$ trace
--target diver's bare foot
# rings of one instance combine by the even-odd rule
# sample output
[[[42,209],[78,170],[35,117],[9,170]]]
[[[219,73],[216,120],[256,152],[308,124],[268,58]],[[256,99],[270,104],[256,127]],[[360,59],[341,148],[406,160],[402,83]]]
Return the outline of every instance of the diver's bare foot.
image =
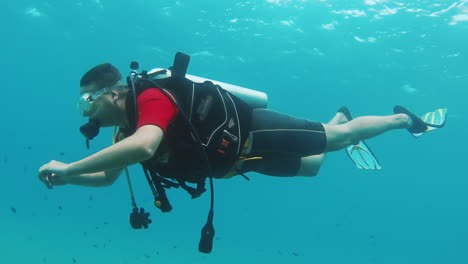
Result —
[[[347,116],[345,114],[341,112],[337,112],[336,117],[337,115],[337,124],[343,124],[348,122],[351,120],[348,120]]]
[[[331,125],[338,125],[343,124],[349,122],[352,118],[350,113],[348,109],[344,106],[342,106],[337,112],[335,116],[333,118],[329,123]]]

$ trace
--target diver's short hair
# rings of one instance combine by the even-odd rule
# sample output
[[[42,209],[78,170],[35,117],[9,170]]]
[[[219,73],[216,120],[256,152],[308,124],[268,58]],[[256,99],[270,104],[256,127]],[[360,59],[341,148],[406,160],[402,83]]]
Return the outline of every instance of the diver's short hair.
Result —
[[[103,88],[112,86],[122,79],[122,76],[118,69],[109,63],[106,63],[95,66],[84,74],[80,81],[80,87],[87,86],[93,84],[97,87],[94,87],[98,90]]]

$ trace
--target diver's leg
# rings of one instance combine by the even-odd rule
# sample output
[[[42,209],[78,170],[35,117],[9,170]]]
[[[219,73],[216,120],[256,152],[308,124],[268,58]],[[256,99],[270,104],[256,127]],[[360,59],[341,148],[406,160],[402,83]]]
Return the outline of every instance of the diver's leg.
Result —
[[[265,109],[254,109],[250,134],[249,133],[250,144],[242,154],[246,159],[239,171],[246,172],[252,171],[267,175],[284,177],[289,176],[313,176],[317,174],[324,159],[323,153],[325,153],[327,140],[323,124],[281,113]],[[329,123],[329,126],[336,126],[345,123],[349,121],[345,114],[339,111]],[[260,159],[251,159],[256,157]]]
[[[384,116],[365,116],[356,118],[346,123],[338,125],[324,125],[327,141],[326,152],[339,150],[356,142],[377,136],[388,131],[396,129],[402,129],[411,127],[412,121],[407,114],[394,114],[396,115]]]
[[[317,175],[323,162],[325,157],[325,153],[322,153],[322,154],[303,157],[301,158],[301,162],[300,167],[297,173],[297,176],[304,176],[308,177]],[[335,116],[327,123],[327,125],[334,126],[346,123],[348,120],[346,116],[341,112],[337,112]]]
[[[296,175],[297,176],[311,177],[317,175],[323,163],[325,156],[325,154],[318,154],[320,155],[315,155],[304,157],[301,158],[300,168],[299,169]]]

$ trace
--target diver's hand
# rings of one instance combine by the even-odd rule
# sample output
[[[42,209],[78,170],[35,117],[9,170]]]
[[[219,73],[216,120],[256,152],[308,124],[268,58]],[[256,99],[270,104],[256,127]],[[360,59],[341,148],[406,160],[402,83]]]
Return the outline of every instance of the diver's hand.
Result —
[[[70,177],[69,168],[69,164],[64,163],[57,161],[53,160],[48,163],[40,167],[38,172],[38,176],[39,180],[43,182],[48,188],[52,188],[52,186],[61,185],[67,184]]]

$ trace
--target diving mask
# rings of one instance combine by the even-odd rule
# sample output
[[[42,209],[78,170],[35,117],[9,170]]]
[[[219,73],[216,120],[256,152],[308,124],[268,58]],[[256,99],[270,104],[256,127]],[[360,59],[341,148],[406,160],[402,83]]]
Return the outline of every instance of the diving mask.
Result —
[[[81,114],[82,115],[86,114],[85,113],[90,111],[93,103],[98,98],[102,95],[108,92],[108,88],[103,88],[93,93],[87,92],[81,94],[79,99],[77,103],[77,107]]]

